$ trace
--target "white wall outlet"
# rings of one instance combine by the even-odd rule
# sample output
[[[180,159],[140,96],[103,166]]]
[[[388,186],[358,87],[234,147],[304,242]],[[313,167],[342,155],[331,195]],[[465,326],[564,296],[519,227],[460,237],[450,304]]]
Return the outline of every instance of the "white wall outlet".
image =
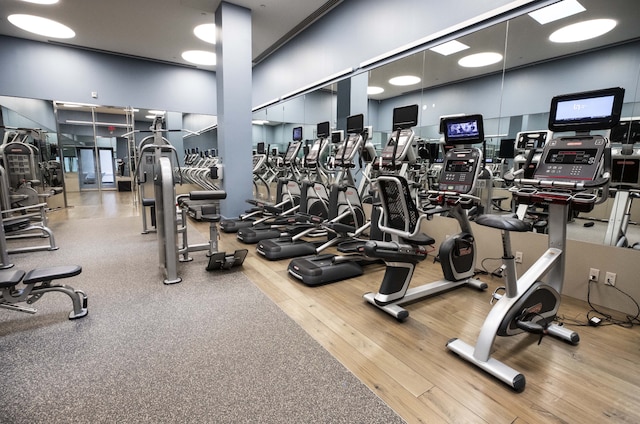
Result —
[[[523,259],[523,252],[520,252],[516,251],[515,254],[515,262],[518,263],[522,263]]]
[[[605,284],[612,286],[615,286],[616,278],[616,273],[610,272],[606,272],[605,279]]]
[[[591,268],[590,267],[589,276],[589,281],[593,281],[598,282],[599,280],[599,269]]]

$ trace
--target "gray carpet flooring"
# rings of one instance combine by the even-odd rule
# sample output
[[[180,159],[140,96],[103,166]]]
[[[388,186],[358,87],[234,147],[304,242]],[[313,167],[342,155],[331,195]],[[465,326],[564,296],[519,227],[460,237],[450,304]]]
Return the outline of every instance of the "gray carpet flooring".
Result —
[[[20,269],[77,263],[83,267],[82,274],[63,282],[88,294],[88,317],[73,321],[66,319],[71,308],[71,300],[63,293],[48,293],[35,304],[39,311],[34,315],[0,309],[0,423],[277,423],[393,423],[402,421],[391,409],[277,307],[240,272],[207,273],[204,252],[193,252],[194,262],[179,265],[183,283],[165,287],[159,268],[156,235],[140,235],[141,225],[138,218],[65,221],[52,225],[60,250],[11,255],[10,260]]]

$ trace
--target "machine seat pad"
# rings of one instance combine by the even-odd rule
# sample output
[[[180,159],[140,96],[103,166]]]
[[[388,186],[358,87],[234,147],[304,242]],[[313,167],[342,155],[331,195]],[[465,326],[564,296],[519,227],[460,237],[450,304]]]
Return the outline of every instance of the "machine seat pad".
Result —
[[[474,219],[477,224],[507,231],[526,232],[530,230],[531,228],[529,223],[525,222],[514,216],[510,215],[483,214]]]
[[[58,266],[43,268],[37,268],[32,270],[27,273],[23,281],[26,284],[30,284],[39,282],[71,277],[75,276],[81,273],[82,269],[80,265],[67,265],[65,266]]]
[[[426,234],[422,233],[418,233],[418,234],[410,238],[403,238],[404,241],[410,244],[420,245],[422,246],[427,245],[431,245],[435,243],[435,239],[434,239]]]
[[[22,279],[25,274],[25,272],[21,270],[12,270],[6,269],[8,270],[0,270],[0,288],[12,287],[19,283]]]
[[[201,190],[197,191],[190,191],[189,196],[190,200],[213,200],[226,199],[226,191],[222,190]]]
[[[155,206],[155,199],[153,198],[143,198],[142,201],[142,205],[145,207]]]
[[[221,215],[217,214],[202,214],[201,216],[201,220],[207,222],[219,222],[221,219]]]

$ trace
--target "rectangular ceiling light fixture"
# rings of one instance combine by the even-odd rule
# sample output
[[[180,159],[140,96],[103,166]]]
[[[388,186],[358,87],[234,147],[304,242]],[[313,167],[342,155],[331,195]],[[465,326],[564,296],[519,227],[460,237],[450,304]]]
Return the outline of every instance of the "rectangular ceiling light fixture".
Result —
[[[439,45],[428,49],[431,50],[442,55],[447,56],[469,48],[470,47],[458,41],[454,40]]]
[[[582,12],[586,10],[577,0],[564,0],[559,2],[535,11],[528,14],[534,19],[542,25]]]

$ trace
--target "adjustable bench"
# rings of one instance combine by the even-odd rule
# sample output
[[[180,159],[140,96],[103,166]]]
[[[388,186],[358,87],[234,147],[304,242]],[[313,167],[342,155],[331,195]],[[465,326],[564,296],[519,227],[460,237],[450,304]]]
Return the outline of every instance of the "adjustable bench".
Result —
[[[88,312],[87,305],[87,296],[83,291],[74,289],[71,287],[59,284],[51,284],[55,280],[72,277],[81,274],[82,268],[77,265],[68,265],[33,269],[27,272],[20,270],[0,270],[0,307],[33,314],[38,311],[34,308],[22,305],[20,303],[32,304],[39,300],[45,292],[56,291],[64,293],[71,298],[73,305],[73,310],[69,315],[69,319],[76,319],[86,316]],[[21,282],[23,287],[17,287]]]

